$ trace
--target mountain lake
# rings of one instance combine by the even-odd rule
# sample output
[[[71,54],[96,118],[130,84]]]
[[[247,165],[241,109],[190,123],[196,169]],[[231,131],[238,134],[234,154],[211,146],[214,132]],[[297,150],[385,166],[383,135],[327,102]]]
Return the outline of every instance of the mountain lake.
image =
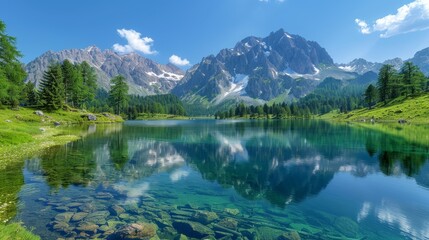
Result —
[[[0,201],[2,221],[22,222],[25,227],[45,239],[116,239],[120,238],[155,239],[388,239],[429,239],[429,126],[331,123],[317,120],[174,120],[168,121],[130,121],[120,124],[82,126],[87,136],[63,146],[54,147],[0,170]]]

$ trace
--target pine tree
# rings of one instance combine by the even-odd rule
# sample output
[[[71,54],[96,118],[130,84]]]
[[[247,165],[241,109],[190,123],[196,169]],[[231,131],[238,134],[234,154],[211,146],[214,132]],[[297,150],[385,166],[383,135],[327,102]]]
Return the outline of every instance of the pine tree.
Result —
[[[80,71],[82,75],[83,88],[82,93],[83,99],[82,97],[82,101],[81,105],[84,102],[88,103],[94,100],[97,88],[97,76],[94,69],[85,61],[80,64]]]
[[[77,106],[81,97],[80,96],[82,93],[83,84],[81,74],[76,66],[72,64],[69,60],[65,60],[62,65],[63,80],[64,86],[64,95],[65,103],[75,107]]]
[[[392,65],[383,65],[379,72],[379,75],[377,84],[379,95],[379,99],[386,104],[388,100],[389,100],[396,94],[392,94],[392,87],[394,87],[395,78],[396,72]]]
[[[24,96],[23,99],[25,105],[28,106],[37,106],[39,102],[39,99],[37,90],[34,83],[29,81],[29,82],[26,83],[24,88],[23,91]]]
[[[64,101],[64,92],[63,77],[61,67],[59,64],[55,64],[50,66],[44,74],[43,78],[40,84],[41,89],[40,96],[41,101],[42,105],[45,109],[49,111],[56,110],[62,108]]]
[[[377,97],[377,90],[371,83],[366,90],[364,95],[365,97],[365,101],[370,109],[371,109],[375,102]]]
[[[24,81],[26,74],[19,60],[18,59],[23,55],[15,48],[16,42],[16,38],[10,36],[6,34],[6,25],[0,20],[0,88],[1,86],[0,95],[0,104],[5,104],[14,107],[18,106],[20,99],[22,95],[22,90],[24,86]]]
[[[128,89],[129,89],[124,77],[120,75],[118,75],[111,80],[111,89],[109,93],[109,99],[111,104],[114,109],[115,114],[120,114],[127,107],[129,98],[128,97]]]
[[[420,93],[425,90],[425,86],[427,81],[426,77],[424,75],[417,66],[410,62],[405,62],[402,68],[401,69],[401,73],[402,83],[404,86],[403,91],[406,96],[411,95],[415,95]]]

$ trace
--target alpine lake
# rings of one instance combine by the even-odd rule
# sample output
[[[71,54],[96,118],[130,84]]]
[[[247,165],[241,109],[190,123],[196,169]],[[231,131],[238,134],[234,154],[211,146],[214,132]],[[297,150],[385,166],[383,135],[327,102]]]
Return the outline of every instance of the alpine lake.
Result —
[[[65,145],[51,148],[17,163],[0,169],[0,221],[5,222],[19,222],[44,239],[295,239],[429,239],[429,126],[391,124],[387,125],[332,123],[316,120],[172,120],[168,121],[129,121],[122,124],[79,126],[87,134],[82,139]]]

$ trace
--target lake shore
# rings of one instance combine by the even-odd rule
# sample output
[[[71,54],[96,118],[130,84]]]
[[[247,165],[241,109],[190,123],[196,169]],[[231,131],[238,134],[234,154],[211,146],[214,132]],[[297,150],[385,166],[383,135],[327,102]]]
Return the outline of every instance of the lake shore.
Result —
[[[0,170],[5,169],[10,165],[22,160],[27,156],[37,153],[52,146],[63,145],[69,142],[77,140],[83,136],[81,129],[75,129],[69,128],[66,130],[63,126],[75,124],[97,124],[123,122],[121,117],[111,114],[94,114],[84,111],[59,111],[47,113],[33,109],[25,108],[21,108],[17,110],[6,109],[0,110],[0,145]],[[9,223],[11,224],[0,223],[0,238],[7,237],[12,233],[18,239],[39,239],[41,238],[33,234],[18,223]]]
[[[3,168],[10,162],[24,157],[29,154],[57,145],[62,145],[68,142],[81,138],[81,130],[75,131],[71,129],[64,130],[61,126],[66,126],[74,124],[94,124],[107,123],[124,122],[121,117],[111,114],[106,113],[100,114],[95,114],[84,111],[58,111],[47,113],[33,109],[25,108],[21,108],[17,110],[6,109],[0,110],[0,142],[0,162]]]

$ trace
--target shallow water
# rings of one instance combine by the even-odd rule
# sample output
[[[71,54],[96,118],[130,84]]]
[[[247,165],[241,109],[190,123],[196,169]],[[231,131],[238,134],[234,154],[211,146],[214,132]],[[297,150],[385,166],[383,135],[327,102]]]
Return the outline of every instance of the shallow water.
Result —
[[[157,228],[157,237],[170,239],[182,234],[197,238],[209,237],[231,239],[275,239],[298,233],[302,239],[429,239],[429,144],[362,127],[316,121],[132,121],[119,125],[91,126],[89,135],[79,141],[50,149],[0,173],[0,178],[6,183],[0,187],[0,212],[4,220],[19,221],[44,239],[71,238],[107,238],[128,224],[141,222],[154,223]],[[427,137],[425,132],[419,138]]]

